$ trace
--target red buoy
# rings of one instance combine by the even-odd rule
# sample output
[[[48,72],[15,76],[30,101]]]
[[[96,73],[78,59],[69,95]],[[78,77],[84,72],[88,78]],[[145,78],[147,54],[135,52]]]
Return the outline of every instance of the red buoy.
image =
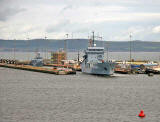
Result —
[[[139,117],[144,118],[145,116],[144,111],[142,109],[139,114]]]

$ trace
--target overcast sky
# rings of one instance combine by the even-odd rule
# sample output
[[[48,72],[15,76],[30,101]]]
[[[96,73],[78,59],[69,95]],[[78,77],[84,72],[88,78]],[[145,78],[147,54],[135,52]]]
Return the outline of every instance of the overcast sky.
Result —
[[[102,36],[104,40],[110,40],[114,41],[129,40],[129,33],[132,33],[132,40],[160,41],[160,0],[0,0],[0,38],[5,39],[24,39],[28,38],[32,39],[35,38],[44,38],[46,35],[48,39],[54,38],[58,39],[67,37],[64,35],[68,32],[70,38],[88,38],[88,35],[91,35],[91,33],[94,29],[96,36]]]

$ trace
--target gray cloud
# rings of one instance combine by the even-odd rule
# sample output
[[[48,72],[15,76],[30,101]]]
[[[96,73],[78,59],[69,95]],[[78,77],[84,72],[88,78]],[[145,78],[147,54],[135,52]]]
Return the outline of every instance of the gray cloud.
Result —
[[[70,33],[74,32],[79,33],[84,33],[90,31],[90,29],[92,25],[87,23],[71,23],[71,21],[69,20],[64,20],[55,25],[49,25],[46,30],[46,32],[50,33],[55,32],[72,32]]]
[[[14,0],[16,1],[12,0],[0,0],[0,21],[5,21],[10,17],[16,15],[18,13],[25,11],[26,9],[19,7],[21,6],[16,5],[16,2],[18,1]]]
[[[10,17],[16,15],[16,14],[21,12],[24,11],[25,11],[25,9],[15,8],[7,8],[3,9],[0,9],[0,21],[5,21]]]
[[[18,36],[28,32],[34,36],[38,36],[42,33],[48,32],[48,34],[53,35],[54,32],[60,35],[60,34],[64,32],[83,33],[87,33],[90,31],[95,30],[95,32],[103,33],[105,39],[111,39],[117,36],[116,40],[125,39],[122,37],[126,36],[128,39],[128,30],[132,29],[137,32],[134,36],[135,38],[140,39],[151,38],[158,39],[159,35],[153,34],[151,35],[147,33],[152,30],[148,28],[148,32],[144,31],[148,27],[153,28],[151,27],[156,27],[160,25],[160,19],[159,15],[160,11],[160,0],[127,0],[84,0],[86,1],[78,0],[0,0],[0,22],[3,21],[1,26],[6,26],[7,29],[4,29],[4,31],[0,30],[1,35],[8,38],[6,33],[13,33],[20,30],[17,34]],[[18,13],[25,11],[27,10],[23,15]],[[140,26],[142,28],[134,27],[136,26]],[[15,18],[10,18],[14,16],[17,15]],[[39,27],[38,29],[35,27]]]
[[[46,30],[48,33],[57,32],[67,31],[65,30],[69,27],[67,26],[71,24],[69,20],[64,20],[55,25],[49,25]]]
[[[63,8],[63,11],[67,10],[72,8],[72,5],[67,5],[67,6]]]

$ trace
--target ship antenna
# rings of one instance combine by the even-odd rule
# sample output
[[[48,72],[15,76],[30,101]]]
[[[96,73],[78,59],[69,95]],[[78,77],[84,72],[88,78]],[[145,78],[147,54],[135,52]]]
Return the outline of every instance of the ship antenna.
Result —
[[[92,32],[93,34],[93,44],[92,44],[94,47],[94,31]]]

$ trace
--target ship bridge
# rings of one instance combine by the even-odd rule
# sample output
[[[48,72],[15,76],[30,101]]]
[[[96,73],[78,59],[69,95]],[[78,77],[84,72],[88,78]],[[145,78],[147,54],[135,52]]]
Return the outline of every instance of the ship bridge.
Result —
[[[87,55],[88,62],[102,62],[100,61],[104,59],[104,47],[88,47],[86,51],[85,50],[86,57]]]
[[[93,54],[98,53],[104,53],[104,47],[88,47],[86,51],[84,52],[89,53],[95,53]]]

